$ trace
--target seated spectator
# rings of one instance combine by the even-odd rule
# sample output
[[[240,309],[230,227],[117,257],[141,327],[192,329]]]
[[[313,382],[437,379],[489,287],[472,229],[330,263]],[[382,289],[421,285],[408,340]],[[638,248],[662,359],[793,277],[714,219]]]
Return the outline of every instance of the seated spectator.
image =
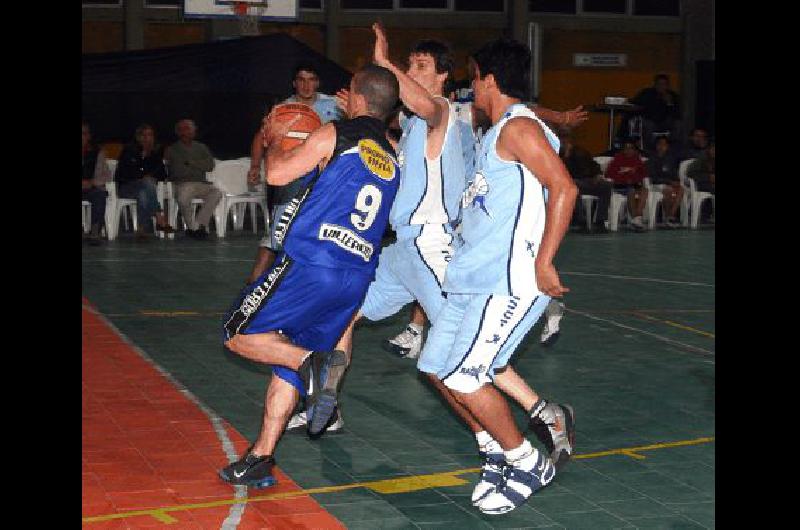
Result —
[[[181,214],[187,225],[186,234],[196,239],[207,239],[209,222],[213,212],[223,195],[221,191],[206,179],[206,173],[214,169],[214,159],[207,146],[194,140],[196,133],[196,125],[191,119],[183,119],[176,124],[175,131],[179,139],[167,149],[165,156],[169,172],[169,178],[176,186],[175,191]],[[192,200],[198,198],[204,202],[197,215],[193,216]]]
[[[631,225],[638,233],[644,230],[642,215],[647,199],[647,191],[643,184],[643,180],[647,175],[647,169],[632,139],[625,139],[622,151],[616,154],[608,166],[606,172],[606,177],[612,180],[615,191],[627,195],[627,207],[632,218]]]
[[[607,233],[609,204],[612,192],[612,184],[602,177],[602,170],[587,150],[575,144],[574,139],[570,131],[564,128],[560,132],[561,145],[560,156],[578,188],[581,194],[598,196],[596,219],[592,228],[592,232]],[[579,207],[575,210],[582,211]],[[579,196],[577,201],[581,200]]]
[[[105,218],[106,202],[108,194],[104,185],[108,181],[110,172],[106,164],[105,154],[91,142],[91,133],[88,123],[84,121],[82,125],[82,199],[91,203],[91,226],[88,241],[90,245],[95,246],[100,245],[100,230]]]
[[[654,149],[654,133],[667,131],[672,138],[678,138],[680,133],[680,111],[678,94],[670,89],[670,79],[666,74],[657,74],[654,79],[654,85],[642,90],[629,101],[642,107],[642,137],[645,150],[649,151]]]
[[[704,128],[695,127],[692,131],[688,138],[688,142],[681,153],[680,160],[681,161],[689,159],[698,158],[704,154],[708,146],[708,133]]]
[[[680,182],[678,174],[678,158],[670,148],[670,142],[668,137],[662,136],[656,139],[656,149],[647,162],[647,170],[652,185],[658,185],[662,187],[661,191],[663,195],[662,204],[662,209],[667,226],[675,228],[681,226],[677,217],[677,211],[679,207],[684,193],[684,189]]]
[[[156,216],[156,229],[170,234],[175,230],[169,225],[158,201],[156,188],[157,182],[165,180],[166,174],[162,156],[162,150],[155,144],[155,133],[153,127],[147,124],[142,124],[136,129],[134,142],[125,146],[121,152],[114,178],[118,186],[118,197],[137,199],[137,207],[138,225],[137,238],[144,239],[152,232],[152,224],[151,217]]]
[[[715,142],[712,140],[705,151],[693,162],[689,166],[687,172],[687,177],[694,179],[697,191],[701,191],[715,193]]]

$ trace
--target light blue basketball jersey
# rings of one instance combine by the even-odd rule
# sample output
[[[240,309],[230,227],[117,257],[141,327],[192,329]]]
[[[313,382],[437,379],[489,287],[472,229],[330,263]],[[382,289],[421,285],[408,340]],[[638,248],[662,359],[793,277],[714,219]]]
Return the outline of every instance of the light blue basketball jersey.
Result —
[[[333,96],[321,93],[317,93],[316,99],[312,106],[314,110],[319,116],[323,124],[324,124],[336,119],[341,119],[345,116],[336,104],[336,100]],[[286,99],[281,103],[301,103],[294,95]]]
[[[443,291],[457,293],[479,293],[529,297],[541,294],[535,282],[534,261],[541,242],[545,221],[545,191],[541,183],[522,163],[499,159],[496,150],[496,142],[504,125],[512,118],[523,117],[535,120],[542,128],[552,148],[557,153],[560,146],[558,138],[532,111],[522,104],[510,105],[500,120],[483,136],[476,162],[476,171],[462,198],[462,231],[463,245],[457,249],[447,269]]]
[[[461,195],[465,186],[466,176],[460,126],[455,112],[451,103],[447,128],[440,156],[434,159],[428,159],[425,154],[426,150],[428,128],[426,122],[417,115],[401,121],[403,133],[398,145],[398,160],[402,173],[399,189],[390,216],[391,225],[398,234],[398,238],[404,237],[403,227],[411,225],[437,224],[442,225],[449,224],[459,217]]]

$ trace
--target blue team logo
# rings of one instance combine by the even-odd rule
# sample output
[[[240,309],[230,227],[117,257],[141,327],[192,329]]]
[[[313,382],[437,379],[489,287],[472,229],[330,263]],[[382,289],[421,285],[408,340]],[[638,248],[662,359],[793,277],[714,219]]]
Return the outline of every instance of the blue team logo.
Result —
[[[484,211],[491,219],[492,215],[485,206],[485,199],[489,189],[488,184],[484,176],[480,173],[476,173],[473,181],[469,183],[462,197],[462,208],[473,207],[477,207]]]

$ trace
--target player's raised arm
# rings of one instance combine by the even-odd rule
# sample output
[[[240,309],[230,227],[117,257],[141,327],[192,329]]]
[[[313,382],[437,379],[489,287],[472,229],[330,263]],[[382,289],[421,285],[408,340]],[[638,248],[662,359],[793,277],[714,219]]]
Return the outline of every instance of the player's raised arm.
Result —
[[[548,108],[537,105],[530,105],[525,105],[535,112],[539,118],[545,121],[560,125],[569,126],[576,126],[581,124],[588,119],[588,113],[584,111],[582,105],[570,110],[563,112],[555,111]]]
[[[545,226],[540,247],[535,260],[537,286],[541,291],[550,296],[559,296],[570,290],[560,284],[560,280],[552,262],[560,243],[568,229],[578,191],[564,164],[548,142],[540,125],[533,120],[522,118],[514,118],[503,128],[497,143],[497,154],[507,160],[516,160],[526,166],[548,191]]]
[[[267,133],[265,142],[268,146],[266,156],[266,165],[267,183],[274,185],[284,185],[303,176],[323,162],[327,162],[334,150],[336,139],[336,132],[333,124],[329,123],[311,133],[303,143],[286,152],[281,149],[281,140],[298,118],[282,123],[277,123],[271,113],[267,120]]]
[[[429,91],[414,80],[389,60],[388,49],[388,42],[383,27],[378,23],[374,23],[372,27],[376,38],[373,55],[373,59],[376,64],[390,70],[397,78],[400,88],[400,99],[406,107],[426,121],[429,127],[434,128],[447,123],[449,107],[446,101],[440,98],[434,98]]]

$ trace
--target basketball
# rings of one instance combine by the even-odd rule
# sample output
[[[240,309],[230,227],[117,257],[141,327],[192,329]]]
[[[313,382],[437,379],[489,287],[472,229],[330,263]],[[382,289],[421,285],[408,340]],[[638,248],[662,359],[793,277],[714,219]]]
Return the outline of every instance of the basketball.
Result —
[[[301,116],[292,126],[281,141],[281,147],[283,151],[288,151],[299,145],[315,130],[322,126],[321,120],[313,108],[305,104],[299,103],[283,103],[275,106],[272,111],[275,120],[279,123],[284,123],[292,121],[295,117]]]

